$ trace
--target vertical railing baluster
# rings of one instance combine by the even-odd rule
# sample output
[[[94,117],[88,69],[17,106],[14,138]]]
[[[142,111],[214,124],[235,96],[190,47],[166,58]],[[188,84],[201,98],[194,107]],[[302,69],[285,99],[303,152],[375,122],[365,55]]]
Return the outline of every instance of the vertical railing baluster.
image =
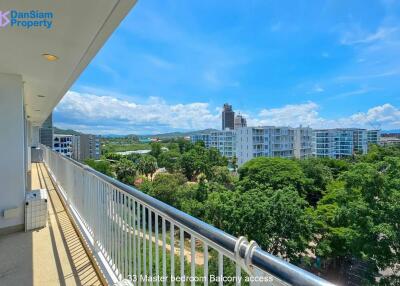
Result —
[[[150,285],[152,286],[153,284],[153,278],[152,280],[153,274],[153,266],[152,255],[153,241],[152,236],[153,238],[152,221],[152,213],[151,209],[148,209],[148,217],[149,237],[149,241],[148,245],[149,249],[149,275],[151,279]]]
[[[138,285],[141,285],[141,259],[140,240],[141,235],[140,222],[141,218],[140,213],[140,209],[141,207],[139,203],[137,203],[137,235],[137,247],[138,247],[137,251],[137,255],[138,261],[137,260],[138,275],[137,280],[138,278]]]
[[[174,278],[175,274],[175,259],[174,240],[174,225],[171,221],[170,226],[170,265],[170,277],[171,285],[174,286],[175,284]]]
[[[121,230],[122,230],[121,223],[121,194],[119,190],[117,192],[117,224],[118,236],[117,240],[118,244],[117,243],[118,249],[117,247],[118,263],[119,279],[122,279],[122,248],[121,239],[122,235]]]
[[[180,228],[180,270],[181,286],[184,286],[185,267],[184,262],[185,264],[184,257],[184,253],[185,249],[184,244],[184,232],[183,228]]]
[[[220,279],[219,282],[219,286],[223,286],[223,279],[222,281],[223,273],[223,254],[220,252],[218,252],[218,275]]]
[[[162,217],[162,266],[163,278],[165,278],[167,276],[166,267],[166,224],[165,219],[166,218]],[[163,285],[166,286],[167,284],[165,279],[163,279]]]
[[[128,202],[129,220],[129,224],[128,228],[129,234],[129,249],[128,253],[129,265],[128,272],[129,278],[132,278],[133,273],[132,270],[132,266],[133,261],[132,256],[132,237],[133,239],[132,232],[132,210],[132,199],[130,195],[128,198]]]
[[[124,223],[125,229],[125,278],[127,278],[129,274],[128,254],[129,246],[129,236],[128,238],[129,232],[129,221],[128,202],[128,195],[125,195],[124,199],[125,219]]]
[[[195,242],[196,238],[192,235],[191,236],[191,285],[194,286],[195,286],[195,278],[194,280],[195,274],[195,258],[196,260],[195,254]]]
[[[143,213],[142,214],[142,228],[143,246],[143,275],[145,278],[144,283],[142,284],[147,285],[147,278],[146,280],[147,272],[147,260],[146,253],[147,255],[146,238],[146,209],[144,203],[142,206]]]
[[[122,225],[123,233],[123,264],[124,272],[123,270],[124,276],[124,278],[126,278],[128,274],[127,252],[127,245],[128,247],[127,240],[127,236],[128,232],[127,227],[127,209],[126,205],[127,201],[127,196],[125,195],[123,195],[123,199],[122,203],[123,209],[123,227]]]
[[[117,271],[116,266],[115,253],[116,245],[115,247],[116,241],[115,236],[116,238],[115,223],[115,192],[116,192],[114,188],[112,188],[112,194],[111,213],[111,224],[112,229],[111,234],[111,252],[112,264],[114,271]]]
[[[109,185],[107,188],[107,249],[109,262],[111,262],[111,245],[112,247],[111,238],[112,231],[111,222],[111,189]],[[109,263],[110,265],[112,264],[110,263]]]
[[[133,218],[132,226],[133,224],[133,249],[132,253],[133,257],[132,256],[133,264],[133,275],[137,277],[137,255],[136,236],[137,238],[136,225],[136,202],[133,198],[132,212]],[[133,276],[132,278],[134,278]]]
[[[203,245],[203,251],[204,261],[203,268],[204,266],[203,275],[205,280],[204,281],[204,286],[208,286],[209,279],[208,268],[208,246],[205,242]]]
[[[160,283],[158,282],[160,281],[159,276],[159,229],[158,231],[159,225],[158,220],[159,218],[157,213],[155,213],[155,261],[155,268],[157,280],[157,286],[159,286]]]
[[[236,282],[236,286],[240,286],[241,284],[241,278],[239,281],[239,279],[241,276],[241,268],[238,262],[235,263],[236,267],[235,266],[236,270],[236,279],[237,277]]]

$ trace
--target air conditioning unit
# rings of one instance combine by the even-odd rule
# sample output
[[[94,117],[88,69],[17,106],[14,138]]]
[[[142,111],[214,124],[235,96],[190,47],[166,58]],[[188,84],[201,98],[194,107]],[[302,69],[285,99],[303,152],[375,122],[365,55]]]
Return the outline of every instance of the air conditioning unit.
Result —
[[[48,217],[48,195],[46,189],[37,189],[39,190],[34,190],[26,194],[25,209],[25,231],[27,231],[39,228],[46,226]]]

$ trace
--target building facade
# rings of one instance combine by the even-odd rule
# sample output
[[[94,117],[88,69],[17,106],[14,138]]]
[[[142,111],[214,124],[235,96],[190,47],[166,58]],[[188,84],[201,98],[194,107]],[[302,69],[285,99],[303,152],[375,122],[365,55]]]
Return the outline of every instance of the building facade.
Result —
[[[400,146],[400,137],[393,137],[383,136],[385,137],[381,137],[380,141],[380,145],[385,146]]]
[[[307,127],[305,128],[301,127],[297,128],[285,127],[264,126],[262,127],[247,127],[236,130],[236,154],[239,166],[256,157],[272,157],[291,158],[295,157],[300,159],[310,157],[312,154],[311,142],[312,136],[312,129]]]
[[[72,147],[73,135],[58,134],[54,134],[53,137],[53,150],[66,156],[71,158],[73,149]]]
[[[79,161],[81,160],[80,143],[80,136],[78,135],[73,135],[72,140],[72,158],[75,160]]]
[[[294,157],[299,159],[303,159],[307,158],[312,157],[312,129],[308,127],[300,127],[294,129]]]
[[[312,148],[313,156],[318,157],[340,158],[352,156],[356,154],[366,154],[368,149],[367,134],[367,129],[347,128],[337,128],[335,129],[323,129],[313,130]]]
[[[380,144],[381,135],[381,131],[379,130],[367,130],[367,143],[370,144]]]
[[[246,118],[239,114],[235,116],[234,121],[234,129],[242,128],[243,127],[247,127],[247,123]]]
[[[52,116],[52,112],[48,117],[43,123],[41,127],[39,129],[39,142],[42,144],[47,146],[51,148],[53,147],[53,131]]]
[[[85,134],[81,134],[80,137],[80,156],[81,156],[80,160],[83,161],[87,159],[92,159],[96,160],[100,159],[101,152],[100,147],[100,137],[96,135]]]
[[[293,157],[301,159],[311,157],[312,155],[311,141],[312,137],[312,129],[308,127],[305,128],[301,127],[297,128],[285,127],[264,126],[262,127],[242,127],[235,130],[225,130],[212,132],[209,134],[197,134],[190,137],[193,143],[201,141],[204,142],[206,147],[210,147],[218,149],[221,154],[228,158],[236,157],[239,166],[252,159],[258,157],[274,157],[291,158]]]
[[[233,158],[236,154],[236,132],[233,130],[224,130],[220,131],[210,132],[210,146],[211,148],[215,148],[219,150],[220,154],[228,158]]]
[[[211,145],[211,135],[209,134],[203,133],[205,134],[195,134],[190,137],[191,142],[194,143],[199,142],[203,142],[206,148],[209,148]]]
[[[92,159],[96,160],[100,159],[101,152],[100,141],[100,137],[96,135],[84,134],[74,135],[72,141],[72,158],[79,161],[84,161],[88,159]]]
[[[232,105],[230,105],[227,103],[225,103],[223,107],[222,116],[222,130],[224,130],[228,129],[233,130],[234,128],[234,122],[235,114],[232,108]]]

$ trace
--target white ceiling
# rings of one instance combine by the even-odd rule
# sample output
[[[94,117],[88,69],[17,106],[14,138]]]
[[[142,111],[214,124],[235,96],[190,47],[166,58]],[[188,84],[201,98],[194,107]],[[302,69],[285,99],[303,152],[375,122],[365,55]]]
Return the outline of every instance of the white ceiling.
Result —
[[[0,10],[5,11],[14,9],[23,11],[40,10],[53,12],[53,29],[32,29],[28,30],[8,27],[0,29],[0,73],[18,74],[22,75],[24,83],[25,108],[28,119],[35,125],[39,125],[44,121],[87,65],[133,6],[137,0],[34,0],[0,0]],[[42,57],[45,52],[59,57],[58,61],[50,62]],[[44,95],[43,99],[37,95]]]

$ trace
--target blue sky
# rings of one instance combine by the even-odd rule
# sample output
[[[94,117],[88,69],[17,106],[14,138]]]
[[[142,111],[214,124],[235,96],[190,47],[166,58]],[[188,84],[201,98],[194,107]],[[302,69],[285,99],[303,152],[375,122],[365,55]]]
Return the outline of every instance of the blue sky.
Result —
[[[251,125],[278,125],[324,127],[352,126],[369,128],[400,129],[400,0],[364,1],[231,1],[143,0],[139,1],[57,107],[54,116],[56,126],[71,128],[86,132],[104,134],[141,134],[220,127],[220,109],[224,102],[230,102],[235,110],[244,114]]]

